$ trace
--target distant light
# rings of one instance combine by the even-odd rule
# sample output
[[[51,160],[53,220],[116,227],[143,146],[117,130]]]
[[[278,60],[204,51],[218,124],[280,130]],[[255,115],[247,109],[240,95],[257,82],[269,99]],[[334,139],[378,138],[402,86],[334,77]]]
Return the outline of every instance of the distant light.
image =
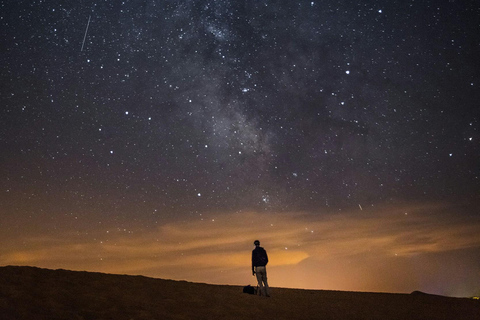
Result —
[[[378,9],[378,13],[382,13],[382,12],[381,8],[379,11]]]
[[[128,115],[130,113],[127,111],[126,110],[125,115]]]
[[[200,197],[201,197],[201,193],[198,193],[197,196]]]
[[[110,154],[113,154],[115,152],[112,150],[111,149]]]
[[[346,74],[350,74],[350,71],[348,70],[347,69]]]

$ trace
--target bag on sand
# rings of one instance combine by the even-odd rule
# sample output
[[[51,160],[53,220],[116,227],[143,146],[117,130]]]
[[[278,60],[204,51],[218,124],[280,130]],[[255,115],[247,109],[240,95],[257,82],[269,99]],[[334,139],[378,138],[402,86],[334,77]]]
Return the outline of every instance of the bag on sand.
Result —
[[[254,294],[258,293],[257,292],[257,289],[249,285],[248,285],[243,288],[243,293]]]

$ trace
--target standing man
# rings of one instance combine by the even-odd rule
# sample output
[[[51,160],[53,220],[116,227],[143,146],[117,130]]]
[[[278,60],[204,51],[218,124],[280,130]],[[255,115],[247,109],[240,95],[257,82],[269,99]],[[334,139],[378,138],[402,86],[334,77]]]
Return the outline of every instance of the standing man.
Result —
[[[264,248],[260,247],[260,243],[258,239],[254,241],[255,248],[252,252],[252,273],[254,276],[256,275],[259,288],[259,295],[264,295],[269,298],[269,288],[267,280],[266,266],[268,262],[268,257],[266,252]]]

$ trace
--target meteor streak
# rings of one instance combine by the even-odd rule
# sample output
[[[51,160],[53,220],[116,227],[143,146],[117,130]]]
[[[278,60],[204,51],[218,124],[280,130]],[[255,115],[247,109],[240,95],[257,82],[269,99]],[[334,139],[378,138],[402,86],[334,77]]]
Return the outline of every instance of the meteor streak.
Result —
[[[83,49],[85,42],[88,30],[91,17],[91,15],[90,15],[88,20],[86,30],[84,36],[83,42],[82,44],[81,51],[82,53]]]

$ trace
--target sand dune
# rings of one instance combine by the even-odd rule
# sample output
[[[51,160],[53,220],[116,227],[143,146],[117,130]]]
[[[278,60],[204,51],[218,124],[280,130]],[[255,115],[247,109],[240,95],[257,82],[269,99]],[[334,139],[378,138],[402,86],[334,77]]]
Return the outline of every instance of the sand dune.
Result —
[[[454,298],[430,295],[417,292],[410,294],[372,293],[272,288],[272,298],[264,298],[242,293],[242,287],[213,285],[149,278],[141,276],[131,276],[61,270],[52,270],[29,267],[8,267],[0,267],[0,318],[4,320],[67,319],[113,319],[117,320],[128,319],[383,319],[480,319],[480,300]]]

